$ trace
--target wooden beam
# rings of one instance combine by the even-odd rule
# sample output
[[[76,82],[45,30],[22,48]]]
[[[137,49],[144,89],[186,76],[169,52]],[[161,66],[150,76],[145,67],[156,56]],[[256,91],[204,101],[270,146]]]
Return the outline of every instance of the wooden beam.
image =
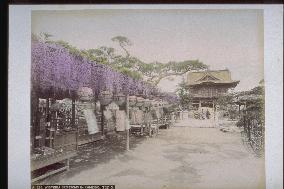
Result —
[[[73,157],[77,155],[77,152],[73,151],[71,152],[59,154],[46,158],[45,158],[41,160],[32,160],[31,163],[31,171],[33,171],[47,166],[53,164],[64,161],[69,158]]]
[[[68,166],[64,166],[64,167],[57,169],[53,171],[52,171],[40,176],[33,179],[30,181],[33,183],[37,181],[45,178],[52,175],[62,171],[64,170],[68,170],[70,168]]]
[[[127,93],[126,98],[126,104],[125,102],[126,106],[126,117],[128,121],[129,119],[129,96]],[[126,145],[126,150],[129,151],[129,129],[131,128],[127,128],[127,132]],[[127,126],[130,127],[130,125]]]

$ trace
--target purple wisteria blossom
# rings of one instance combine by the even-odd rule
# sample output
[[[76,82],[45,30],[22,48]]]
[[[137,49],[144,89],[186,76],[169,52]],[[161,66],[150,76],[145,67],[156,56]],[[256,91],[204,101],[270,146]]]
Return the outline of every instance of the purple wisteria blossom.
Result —
[[[87,87],[92,88],[97,98],[101,91],[109,91],[115,94],[122,92],[122,93],[132,95],[140,95],[146,97],[159,95],[159,90],[155,87],[140,80],[136,80],[130,77],[116,71],[106,65],[98,64],[81,56],[72,54],[65,48],[58,44],[50,43],[46,43],[40,41],[32,43],[32,62],[31,69],[32,90],[36,90],[38,95],[43,98],[48,98],[47,97],[60,99],[61,98],[70,98],[81,87]],[[172,102],[176,100],[175,96],[165,94],[164,99]]]

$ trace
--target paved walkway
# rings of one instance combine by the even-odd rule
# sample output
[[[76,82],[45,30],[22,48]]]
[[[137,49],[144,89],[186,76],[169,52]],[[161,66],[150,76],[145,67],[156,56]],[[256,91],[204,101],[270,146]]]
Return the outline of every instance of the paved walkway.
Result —
[[[174,124],[179,127],[187,127],[191,126],[189,127],[202,128],[210,128],[218,126],[218,121],[213,119],[207,119],[201,120],[190,118],[182,120],[180,120],[176,121],[178,122]]]
[[[119,155],[107,162],[99,164],[94,167],[71,176],[64,175],[57,184],[112,184],[116,185],[116,189],[128,189],[132,188],[141,189],[170,189],[174,188],[199,189],[257,189],[264,188],[264,160],[257,158],[245,148],[240,137],[240,133],[234,132],[223,133],[217,128],[200,128],[190,127],[190,122],[186,127],[173,127],[167,130],[161,130],[160,134],[155,138],[148,138],[130,151]]]

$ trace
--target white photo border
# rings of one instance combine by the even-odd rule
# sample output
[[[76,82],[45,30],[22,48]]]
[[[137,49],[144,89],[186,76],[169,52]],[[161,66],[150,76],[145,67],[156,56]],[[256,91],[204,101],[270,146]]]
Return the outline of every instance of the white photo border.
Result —
[[[30,162],[30,129],[28,129],[30,124],[30,75],[31,53],[31,10],[71,10],[94,9],[260,9],[264,11],[264,66],[265,88],[265,96],[266,142],[265,148],[266,170],[266,189],[274,189],[283,188],[283,9],[282,5],[211,5],[207,4],[197,5],[9,5],[9,24],[8,87],[8,189],[28,189],[31,187]]]

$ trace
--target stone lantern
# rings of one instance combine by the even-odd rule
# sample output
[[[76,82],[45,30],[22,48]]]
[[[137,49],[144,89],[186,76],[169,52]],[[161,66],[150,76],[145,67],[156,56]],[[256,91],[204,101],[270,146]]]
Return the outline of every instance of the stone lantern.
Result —
[[[141,107],[144,103],[145,99],[142,97],[137,97],[137,101],[136,106]]]
[[[124,104],[126,101],[126,97],[123,93],[119,93],[115,95],[114,94],[113,100],[114,98],[115,103],[120,106]]]
[[[113,95],[112,92],[108,91],[102,91],[99,95],[99,100],[102,106],[103,105],[105,106],[111,103],[113,99]]]
[[[86,87],[82,87],[78,89],[77,94],[80,100],[84,102],[88,101],[92,101],[93,99],[93,90],[90,88]]]
[[[166,108],[170,107],[170,105],[167,101],[164,101],[163,105],[164,103],[164,107],[168,107]]]
[[[151,100],[147,99],[145,99],[144,104],[145,107],[150,107],[151,105]]]
[[[152,101],[152,106],[157,107],[159,106],[159,101],[155,100]]]
[[[135,96],[129,96],[129,106],[135,106],[137,102],[137,97]]]

